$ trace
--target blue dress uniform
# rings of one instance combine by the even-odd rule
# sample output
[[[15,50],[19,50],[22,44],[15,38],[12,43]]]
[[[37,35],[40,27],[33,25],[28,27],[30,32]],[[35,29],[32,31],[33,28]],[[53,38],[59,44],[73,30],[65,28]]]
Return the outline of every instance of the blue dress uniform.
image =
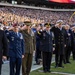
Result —
[[[24,55],[24,41],[21,33],[17,32],[19,33],[17,33],[13,31],[6,31],[7,37],[9,41],[9,54],[8,54],[10,58],[10,75],[20,75],[20,71],[22,60],[22,55]],[[16,68],[16,73],[14,69],[14,68]],[[17,36],[17,34],[18,34],[18,35]]]
[[[46,72],[50,72],[51,61],[52,57],[53,47],[53,39],[52,41],[53,38],[51,30],[48,34],[47,31],[42,31],[40,37],[41,41],[40,46],[41,49],[40,50],[42,51],[43,63],[43,71]]]
[[[65,29],[61,28],[60,29],[54,26],[55,27],[52,27],[51,31],[53,31],[55,38],[55,46],[56,44],[55,49],[55,61],[56,65],[55,68],[58,67],[64,67],[62,65],[64,53],[64,47],[65,49],[64,45],[66,44],[65,39],[64,30]]]

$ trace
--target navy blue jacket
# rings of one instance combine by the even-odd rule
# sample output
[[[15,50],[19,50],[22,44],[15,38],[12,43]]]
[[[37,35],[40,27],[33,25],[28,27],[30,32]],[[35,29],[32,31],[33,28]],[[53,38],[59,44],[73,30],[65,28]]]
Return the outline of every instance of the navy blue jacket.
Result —
[[[41,32],[40,38],[41,40],[40,44],[41,48],[40,46],[41,50],[41,51],[48,52],[52,52],[53,50],[53,42],[52,38],[53,38],[51,30],[49,35],[46,31],[42,31],[44,32]]]
[[[9,42],[9,52],[8,56],[11,57],[22,58],[22,54],[23,56],[24,54],[25,49],[24,51],[25,46],[24,48],[24,42],[22,34],[18,32],[18,36],[14,31],[5,31]]]
[[[39,50],[40,48],[40,33],[39,35],[40,31],[37,31],[35,35],[36,35],[36,50]]]
[[[54,26],[51,28],[51,30],[54,34],[55,42],[55,54],[58,54],[63,55],[64,53],[64,45],[66,44],[65,39],[65,31],[62,27],[62,30],[61,30],[58,28]]]
[[[73,33],[69,28],[68,32],[66,29],[65,32],[65,36],[66,46],[71,46],[72,50],[73,49],[74,41],[74,37]],[[70,36],[68,34],[69,32]]]

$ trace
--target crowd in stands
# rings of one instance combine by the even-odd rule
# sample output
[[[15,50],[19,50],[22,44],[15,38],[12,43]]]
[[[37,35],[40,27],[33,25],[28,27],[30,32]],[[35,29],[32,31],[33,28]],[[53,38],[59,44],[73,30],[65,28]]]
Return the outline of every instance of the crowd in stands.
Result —
[[[17,51],[18,50],[20,45],[19,46],[18,41],[20,44],[19,37],[22,41],[24,36],[25,42],[25,52],[26,54],[23,55],[26,55],[27,53],[27,57],[26,56],[22,56],[26,58],[23,61],[27,63],[22,64],[22,67],[24,67],[24,69],[21,69],[25,72],[26,68],[28,73],[23,74],[29,75],[31,67],[33,52],[33,50],[37,51],[35,53],[35,58],[36,64],[40,64],[40,60],[38,60],[42,58],[40,57],[43,57],[42,61],[43,63],[43,70],[45,73],[50,72],[51,72],[50,69],[51,62],[52,56],[53,51],[55,54],[55,68],[61,67],[64,68],[63,64],[62,64],[64,60],[64,64],[70,63],[69,59],[70,57],[71,51],[73,54],[73,60],[75,60],[75,38],[74,40],[75,36],[75,25],[72,30],[72,27],[71,29],[69,25],[73,25],[75,23],[74,19],[75,21],[75,12],[69,11],[56,11],[35,9],[22,8],[16,7],[0,7],[0,26],[5,25],[5,29],[4,30],[6,33],[7,37],[9,40],[8,42],[14,43],[12,44],[8,43],[11,45],[10,48],[14,48],[10,50],[10,53],[12,53],[11,50],[14,52],[15,52],[14,49]],[[14,54],[10,54],[11,61],[10,59],[11,62]],[[20,68],[18,71],[16,70],[19,74],[16,75],[19,75],[20,73]],[[24,35],[21,37],[19,31]],[[11,70],[9,71],[11,71],[13,66],[14,69],[13,65],[12,67],[10,67]],[[10,72],[13,75],[14,72]],[[51,26],[51,25],[56,25],[52,27]],[[33,41],[35,42],[33,46]],[[34,50],[34,46],[36,44],[35,48]],[[17,38],[17,40],[15,39],[13,38]],[[28,52],[26,53],[26,49]],[[21,52],[17,52],[15,53],[19,53]],[[10,34],[11,32],[11,35],[9,35]],[[29,51],[27,50],[30,49]],[[12,62],[11,65],[13,64]],[[33,22],[33,26],[32,24]],[[19,34],[17,34],[18,32]],[[8,38],[8,34],[9,36]],[[54,47],[54,49],[52,48]],[[39,53],[38,51],[39,49]],[[18,26],[19,25],[21,26]],[[63,25],[65,26],[62,26]],[[7,27],[9,28],[6,28]],[[54,46],[53,45],[54,43]],[[23,45],[22,46],[23,48]],[[31,53],[28,53],[29,52]],[[45,63],[47,64],[44,64]]]
[[[70,22],[70,18],[74,12],[70,11],[66,12],[65,10],[65,12],[53,11],[40,10],[32,9],[21,8],[11,7],[0,7],[0,22],[4,23],[4,25],[9,25],[13,23],[14,22],[19,22],[17,23],[22,24],[25,20],[29,19],[33,22],[31,23],[43,23],[50,22],[51,24],[55,24],[57,20],[62,19],[64,22],[64,26],[67,22],[67,24],[73,24],[75,19],[74,15],[71,19],[71,20]]]

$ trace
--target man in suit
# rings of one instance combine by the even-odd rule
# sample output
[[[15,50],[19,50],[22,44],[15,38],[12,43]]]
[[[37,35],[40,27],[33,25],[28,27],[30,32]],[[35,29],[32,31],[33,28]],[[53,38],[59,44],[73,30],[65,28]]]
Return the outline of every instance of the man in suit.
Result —
[[[58,20],[55,26],[51,28],[53,29],[50,29],[54,32],[55,40],[55,46],[56,44],[55,49],[55,61],[56,65],[55,68],[59,67],[63,67],[62,62],[63,62],[64,50],[65,45],[66,47],[64,36],[64,31],[62,27],[63,20],[62,22],[62,20]]]
[[[65,28],[65,38],[66,44],[65,57],[65,61],[66,63],[70,63],[70,60],[69,62],[71,52],[73,49],[73,40],[74,42],[73,37],[73,32],[71,30],[69,25],[66,25]]]
[[[35,37],[33,31],[31,29],[31,24],[32,26],[31,21],[25,21],[24,24],[26,24],[22,27],[20,32],[22,33],[25,41],[25,52],[24,57],[22,61],[22,75],[29,75],[31,68],[33,55],[33,51],[36,49],[35,45],[36,45],[35,41]]]
[[[72,26],[73,38],[73,48],[72,52],[73,56],[73,60],[75,61],[75,25],[73,28]]]
[[[25,47],[24,46],[24,42],[23,37],[21,33],[19,33],[18,25],[16,22],[14,25],[13,23],[12,31],[7,31],[6,30],[7,37],[9,41],[9,51],[10,65],[10,75],[20,75],[21,64],[22,62],[22,58],[24,58],[24,51]],[[8,29],[10,30],[12,28]],[[16,72],[15,70],[16,68]]]
[[[8,42],[5,34],[3,30],[0,30],[0,75],[1,75],[1,71],[2,63],[2,59],[5,60],[7,59],[8,49]]]
[[[36,65],[39,65],[40,63],[39,59],[41,59],[41,55],[40,46],[40,36],[41,26],[39,25],[37,25],[35,36],[36,36],[36,46],[35,57]]]
[[[41,40],[40,45],[41,49],[40,49],[42,53],[43,63],[43,70],[46,74],[46,72],[51,72],[50,69],[52,56],[53,48],[53,40],[52,40],[54,36],[53,35],[52,31],[50,30],[51,28],[50,24],[51,25],[50,23],[46,23],[45,26],[47,28],[40,33],[40,38]]]

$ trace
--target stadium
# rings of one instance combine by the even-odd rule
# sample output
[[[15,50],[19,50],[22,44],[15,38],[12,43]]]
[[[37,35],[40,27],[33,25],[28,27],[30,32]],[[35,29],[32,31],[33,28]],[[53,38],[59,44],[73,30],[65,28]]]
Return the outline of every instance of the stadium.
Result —
[[[0,62],[1,61],[3,64],[0,63],[2,66],[0,69],[1,70],[1,74],[0,75],[14,75],[12,74],[19,75],[75,75],[75,66],[74,68],[75,62],[75,0],[0,0],[0,30],[1,30],[6,33],[5,34],[8,42],[8,47],[5,49],[9,48],[8,49],[7,51],[4,51],[7,53],[8,50],[8,53],[7,56],[2,54],[6,54],[3,52],[1,55],[3,55],[3,58],[2,60],[0,55]],[[25,53],[24,56],[22,56],[22,53],[17,51],[21,50],[19,46],[20,46],[20,42],[21,40],[24,41],[25,45],[24,47],[23,42],[22,44],[22,49],[25,47],[25,52],[26,52],[26,49],[30,49],[29,53]],[[29,28],[28,32],[30,31],[31,33],[27,33],[22,32],[22,30],[26,29],[26,25],[28,29],[28,25],[29,27]],[[23,38],[18,36],[15,34],[16,32],[22,34]],[[23,67],[24,67],[28,68],[26,72],[29,72],[26,74],[25,72]],[[20,57],[21,55],[23,60],[21,61],[18,61],[17,58],[22,58]],[[6,47],[2,45],[4,44],[3,39],[0,39],[3,43],[1,46],[5,48]],[[17,68],[17,66],[19,62],[21,62],[20,66],[20,67]],[[28,54],[28,59],[25,55],[26,54]],[[12,51],[9,56],[9,52],[11,51],[12,49]],[[18,52],[18,55],[19,53],[19,57],[16,56]],[[15,52],[13,48],[17,49],[16,50]],[[27,63],[26,66],[23,64],[25,63]],[[15,58],[16,62],[15,62],[13,58]],[[31,41],[31,37],[33,41],[34,40],[33,42]],[[35,36],[32,38],[33,34]],[[49,30],[49,33],[46,31]],[[30,50],[33,49],[34,47],[34,50]],[[14,57],[14,52],[15,54],[15,56]],[[22,63],[22,61],[25,62],[23,63]],[[14,70],[10,69],[13,68]],[[34,42],[35,46],[33,44]],[[26,62],[24,60],[28,61]],[[22,64],[22,69],[21,67]],[[0,38],[2,38],[1,36]],[[13,62],[15,63],[11,63]],[[6,46],[6,43],[5,44]],[[30,56],[31,55],[33,56]]]

